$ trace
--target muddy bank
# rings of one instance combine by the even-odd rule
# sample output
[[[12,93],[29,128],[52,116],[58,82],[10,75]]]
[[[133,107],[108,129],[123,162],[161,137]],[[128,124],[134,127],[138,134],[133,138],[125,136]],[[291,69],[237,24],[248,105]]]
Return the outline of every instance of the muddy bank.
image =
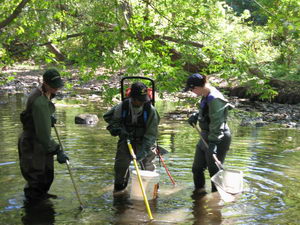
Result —
[[[274,123],[286,128],[295,128],[300,129],[300,104],[292,104],[269,103],[257,101],[252,101],[248,99],[242,99],[235,97],[228,97],[229,101],[236,107],[230,111],[230,119],[237,120],[240,126],[260,127],[265,126],[271,123]],[[178,107],[177,109],[169,113],[168,117],[173,120],[187,120],[190,115],[198,109],[196,107],[187,109],[184,107]]]
[[[5,70],[2,70],[0,74],[5,74],[6,77],[13,77],[12,81],[7,81],[3,86],[2,82],[4,78],[0,76],[0,92],[5,93],[11,94],[20,93],[28,93],[33,88],[39,85],[42,81],[42,75],[45,71],[47,67],[42,67],[38,68],[35,66],[30,66],[26,65],[24,66],[19,66],[11,68],[5,68]],[[109,80],[103,79],[101,77],[104,73],[104,69],[99,69],[96,73],[96,79],[87,81],[79,77],[80,72],[76,68],[70,68],[63,70],[59,70],[62,75],[64,80],[66,84],[62,92],[67,93],[79,91],[88,93],[89,92],[95,92],[101,94],[104,92],[107,87],[119,87],[119,82],[121,78],[121,74],[116,74],[111,76]]]
[[[278,92],[278,94],[271,102],[275,103],[288,104],[299,104],[300,102],[300,82],[292,81],[283,81],[275,79],[272,79],[269,84]],[[256,95],[252,95],[248,93],[249,88],[247,87],[235,87],[231,88],[225,87],[224,89],[227,91],[229,96],[235,96],[239,98],[247,98],[251,100],[252,101],[258,101],[260,96]]]

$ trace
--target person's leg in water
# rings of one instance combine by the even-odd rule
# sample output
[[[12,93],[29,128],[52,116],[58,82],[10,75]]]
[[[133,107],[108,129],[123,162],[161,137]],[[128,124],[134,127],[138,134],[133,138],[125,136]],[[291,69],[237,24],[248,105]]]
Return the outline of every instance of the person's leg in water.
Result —
[[[206,161],[205,154],[205,150],[206,152],[205,146],[202,140],[199,140],[198,144],[197,144],[195,153],[194,160],[192,168],[194,184],[195,187],[194,194],[199,195],[204,195],[207,193],[205,189],[205,176],[204,172],[207,166]]]
[[[18,146],[21,173],[26,181],[27,182],[24,188],[24,193],[27,200],[32,201],[42,200],[51,197],[55,196],[48,193],[54,178],[54,165],[53,156],[47,156],[44,152],[40,145],[35,142],[33,138],[26,137],[26,135],[22,135],[19,139]]]
[[[225,160],[226,155],[229,149],[231,142],[231,135],[229,131],[228,131],[224,133],[224,136],[221,141],[217,146],[217,157],[219,161],[223,164]],[[212,153],[208,153],[206,156],[207,163],[210,176],[211,177],[215,175],[219,170],[219,169],[215,163],[215,161],[212,155]],[[217,192],[217,189],[214,183],[212,181],[211,184],[211,191],[213,192]]]
[[[128,149],[126,140],[119,140],[117,150],[115,161],[114,169],[115,173],[114,189],[114,193],[120,192],[126,189],[128,182],[130,174],[129,171],[129,166],[131,162],[132,158],[130,154]]]

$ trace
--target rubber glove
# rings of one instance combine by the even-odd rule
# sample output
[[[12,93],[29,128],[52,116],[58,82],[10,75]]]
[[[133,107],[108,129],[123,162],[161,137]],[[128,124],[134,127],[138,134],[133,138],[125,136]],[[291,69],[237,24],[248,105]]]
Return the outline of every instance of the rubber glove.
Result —
[[[121,129],[119,137],[121,138],[119,139],[127,139],[131,136],[130,135],[126,130],[127,129],[122,128],[124,129]]]
[[[69,160],[68,156],[63,152],[65,151],[60,150],[57,154],[57,161],[61,164],[66,163],[67,160]]]
[[[200,114],[197,113],[193,113],[189,118],[187,122],[193,127],[197,124],[198,119],[198,115]]]
[[[217,145],[214,143],[209,143],[208,148],[209,153],[213,154],[217,154]]]
[[[123,129],[119,128],[115,128],[110,125],[107,127],[107,131],[108,129],[110,133],[112,136],[119,136],[121,134],[121,130]]]
[[[56,125],[57,120],[55,116],[56,115],[51,115],[50,119],[51,117],[51,127],[54,127],[55,123]]]
[[[137,155],[136,153],[136,158],[138,162],[139,162],[146,158],[148,154],[148,152],[144,149],[140,149],[142,150],[138,151]]]

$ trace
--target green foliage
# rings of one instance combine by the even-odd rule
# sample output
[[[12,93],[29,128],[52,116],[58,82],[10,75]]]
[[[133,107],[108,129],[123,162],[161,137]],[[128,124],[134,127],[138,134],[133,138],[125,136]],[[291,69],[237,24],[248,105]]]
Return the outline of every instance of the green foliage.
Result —
[[[158,90],[172,92],[181,90],[187,76],[192,72],[200,72],[207,75],[214,74],[228,81],[251,86],[253,90],[263,98],[271,98],[276,94],[268,85],[268,81],[273,77],[284,79],[299,80],[300,69],[299,64],[300,57],[299,40],[300,25],[299,20],[299,0],[266,0],[254,1],[244,0],[240,1],[232,0],[227,0],[228,6],[223,1],[211,0],[161,0],[151,1],[103,0],[99,1],[79,0],[69,0],[53,1],[33,0],[28,2],[17,17],[0,31],[0,66],[28,59],[41,63],[64,65],[72,64],[79,69],[80,82],[86,82],[92,79],[108,79],[111,74],[121,72],[127,75],[141,75],[150,76],[156,80]],[[21,1],[16,0],[1,2],[0,11],[0,22],[8,18]],[[61,62],[56,53],[46,45],[51,42],[67,59]],[[99,77],[96,72],[99,67],[107,68],[107,73]],[[260,71],[259,75],[251,72],[253,67]],[[115,96],[112,91],[106,91],[109,97]],[[65,77],[71,76],[65,73]]]
[[[251,0],[226,0],[226,3],[233,8],[233,9],[237,14],[239,17],[245,10],[249,10],[251,13],[251,17],[249,17],[249,20],[254,22],[256,24],[261,25],[265,25],[267,21],[267,17],[263,12],[262,14],[260,9],[261,7],[258,2]]]
[[[67,81],[64,85],[64,88],[67,90],[71,91],[73,88],[73,84],[68,82]]]
[[[261,99],[264,100],[270,100],[277,95],[278,92],[272,89],[268,84],[268,80],[260,80],[258,77],[255,81],[255,79],[248,81],[248,83],[247,84],[252,87],[252,88],[248,90],[248,93],[255,96],[255,95],[260,96]],[[267,84],[262,84],[265,82]]]
[[[112,104],[113,102],[113,98],[116,97],[120,97],[120,93],[119,89],[114,88],[107,86],[109,85],[104,85],[104,87],[106,91],[106,93],[104,97],[105,102],[109,103],[107,104]],[[122,99],[117,99],[120,100]]]
[[[12,75],[6,76],[2,73],[0,73],[0,86],[3,85],[7,84],[9,82],[14,80],[15,78],[15,76],[10,76]]]

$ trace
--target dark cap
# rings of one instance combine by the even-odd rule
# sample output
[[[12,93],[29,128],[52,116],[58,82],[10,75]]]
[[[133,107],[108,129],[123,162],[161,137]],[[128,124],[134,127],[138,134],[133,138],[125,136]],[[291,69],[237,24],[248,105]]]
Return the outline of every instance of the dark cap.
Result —
[[[64,86],[63,80],[62,80],[60,75],[58,71],[55,69],[48,69],[43,75],[43,81],[51,87],[54,88],[60,88]]]
[[[147,87],[144,83],[140,82],[136,82],[131,85],[130,97],[131,97],[140,101],[145,102],[149,101],[150,99],[148,95],[148,91]]]
[[[199,86],[203,87],[206,82],[206,76],[202,75],[198,73],[196,73],[191,75],[190,75],[187,80],[185,89],[184,90],[185,92],[188,91],[193,88],[197,86]]]

